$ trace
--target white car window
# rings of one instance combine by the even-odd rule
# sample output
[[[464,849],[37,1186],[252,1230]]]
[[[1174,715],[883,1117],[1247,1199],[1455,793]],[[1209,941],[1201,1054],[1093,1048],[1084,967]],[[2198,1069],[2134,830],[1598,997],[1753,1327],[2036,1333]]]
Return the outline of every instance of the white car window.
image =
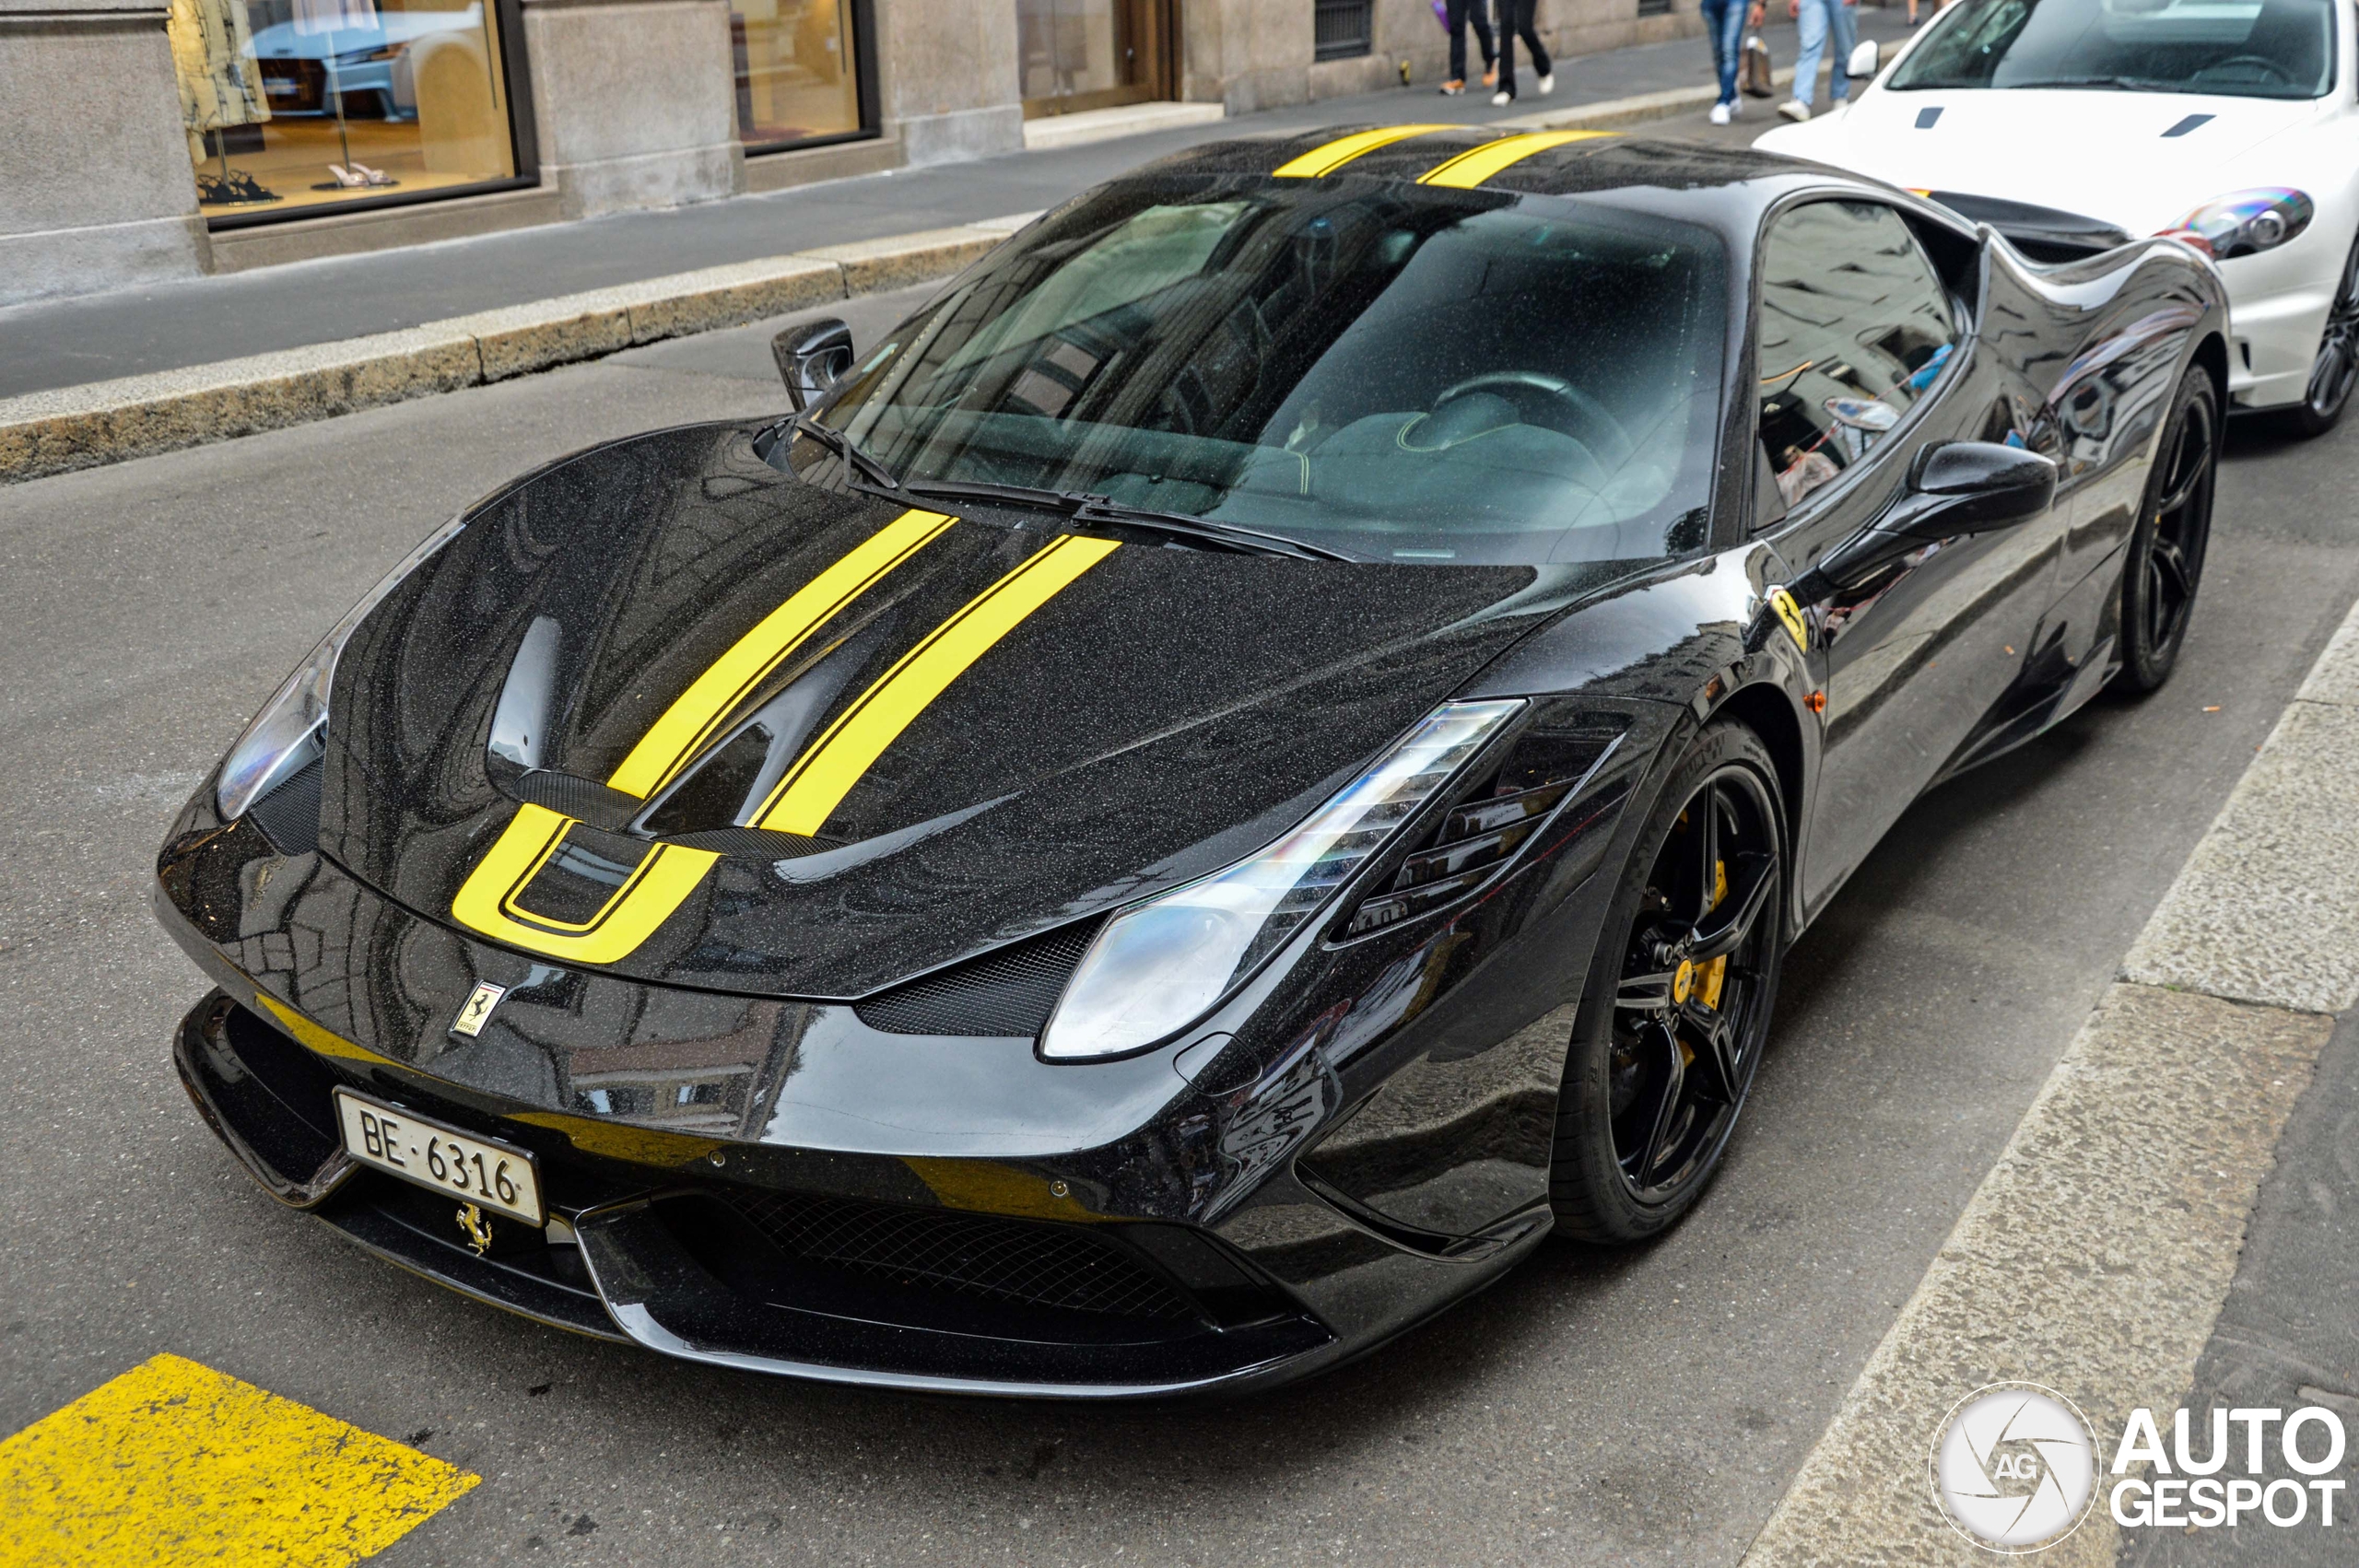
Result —
[[[1938,30],[1898,64],[1888,85],[1894,90],[1953,88],[2062,88],[2294,99],[2322,98],[2334,88],[2335,0],[1961,0],[1938,24]]]

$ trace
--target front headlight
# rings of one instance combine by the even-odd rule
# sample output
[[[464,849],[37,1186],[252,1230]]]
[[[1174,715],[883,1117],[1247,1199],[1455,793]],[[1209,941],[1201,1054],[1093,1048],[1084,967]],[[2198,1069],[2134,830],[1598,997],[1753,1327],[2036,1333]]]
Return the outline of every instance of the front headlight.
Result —
[[[1447,703],[1430,714],[1363,774],[1275,843],[1228,869],[1119,913],[1101,930],[1068,983],[1039,1045],[1044,1059],[1073,1060],[1120,1055],[1156,1043],[1201,1016],[1329,901],[1336,890],[1526,705],[1520,699]]]
[[[2216,261],[2268,251],[2293,240],[2306,228],[2315,215],[2314,204],[2305,193],[2288,188],[2261,188],[2223,196],[2200,206],[2160,235],[2187,241]]]
[[[303,767],[321,753],[334,672],[344,645],[370,611],[464,526],[464,516],[449,521],[416,548],[344,616],[264,706],[232,745],[218,772],[216,804],[224,823],[241,817],[252,804]]]

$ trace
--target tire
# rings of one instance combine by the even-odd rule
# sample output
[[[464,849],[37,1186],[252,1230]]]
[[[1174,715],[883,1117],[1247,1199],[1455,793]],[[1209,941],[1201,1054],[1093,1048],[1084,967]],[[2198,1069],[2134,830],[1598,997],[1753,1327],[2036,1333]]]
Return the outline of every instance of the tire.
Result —
[[[1623,870],[1592,960],[1560,1092],[1551,1176],[1552,1202],[1559,1234],[1595,1243],[1628,1244],[1660,1234],[1691,1208],[1717,1173],[1747,1095],[1766,1039],[1784,944],[1783,906],[1789,866],[1785,813],[1773,760],[1755,732],[1729,720],[1703,728],[1668,776]],[[1681,954],[1708,954],[1734,930],[1736,942],[1717,962],[1679,962]],[[1706,842],[1716,872],[1708,895],[1704,877]],[[1696,839],[1699,821],[1714,824],[1710,840]]]
[[[2113,685],[2123,692],[2139,696],[2160,688],[2172,674],[2193,610],[2208,544],[2220,443],[2218,398],[2209,376],[2200,366],[2189,366],[2175,394],[2122,569],[2118,645],[2121,664]]]
[[[2359,382],[2359,241],[2355,241],[2345,261],[2338,291],[2322,331],[2321,341],[2302,401],[2283,411],[2280,423],[2288,433],[2312,439],[2331,430],[2341,420]]]

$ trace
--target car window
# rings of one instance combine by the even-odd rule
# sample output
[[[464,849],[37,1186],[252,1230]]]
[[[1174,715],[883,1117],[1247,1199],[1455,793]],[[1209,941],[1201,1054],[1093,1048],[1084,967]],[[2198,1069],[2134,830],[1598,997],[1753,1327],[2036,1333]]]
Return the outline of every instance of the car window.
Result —
[[[1875,448],[1936,380],[1958,342],[1958,328],[1948,293],[1904,220],[1891,208],[1871,202],[1822,202],[1792,209],[1775,220],[1762,246],[1756,366],[1761,447],[1786,508],[1829,485]]]
[[[817,417],[902,480],[1026,486],[1250,528],[1378,560],[1444,565],[1641,560],[1699,547],[1716,446],[1728,304],[1724,245],[1708,229],[1589,201],[1389,185],[1176,175],[1139,177],[1099,189],[1018,237],[877,347],[832,392]]]
[[[2312,99],[2330,91],[2334,74],[2334,0],[1960,0],[1936,24],[1937,30],[1900,62],[1887,86],[1893,90],[1952,88],[2153,91]]]

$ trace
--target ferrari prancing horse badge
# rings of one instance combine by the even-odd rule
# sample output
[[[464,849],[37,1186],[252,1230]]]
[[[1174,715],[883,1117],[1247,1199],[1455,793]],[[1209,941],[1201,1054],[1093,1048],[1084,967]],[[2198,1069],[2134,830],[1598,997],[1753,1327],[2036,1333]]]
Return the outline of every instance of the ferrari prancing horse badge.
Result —
[[[505,988],[487,982],[477,983],[464,1003],[451,1027],[451,1033],[469,1037],[480,1036],[497,1004],[505,996]]]

